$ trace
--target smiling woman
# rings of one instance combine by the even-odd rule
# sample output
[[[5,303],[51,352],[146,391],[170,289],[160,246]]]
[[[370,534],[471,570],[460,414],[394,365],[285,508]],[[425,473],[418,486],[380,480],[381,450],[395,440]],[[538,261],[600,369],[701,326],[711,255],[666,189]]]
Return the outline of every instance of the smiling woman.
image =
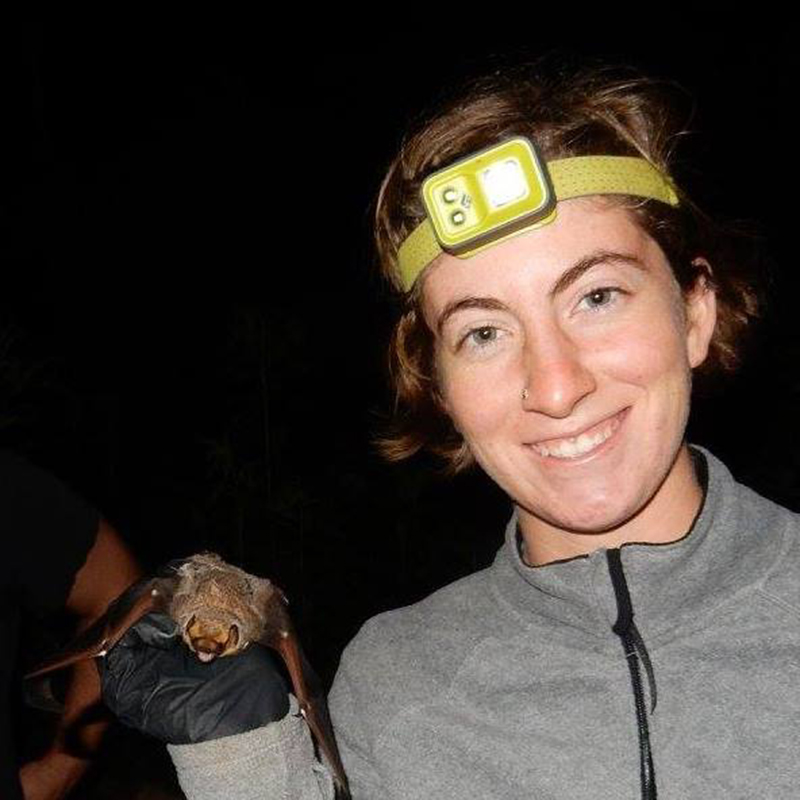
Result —
[[[452,472],[477,464],[508,496],[512,506],[503,544],[491,566],[442,589],[415,605],[378,616],[366,624],[346,650],[329,699],[334,728],[355,800],[609,798],[795,796],[800,774],[795,744],[800,701],[795,669],[800,646],[800,519],[738,483],[714,455],[685,441],[694,378],[735,368],[742,335],[756,311],[754,286],[730,239],[693,205],[672,174],[671,147],[679,132],[660,88],[645,79],[601,71],[546,78],[531,70],[497,74],[471,87],[409,135],[383,181],[376,208],[376,237],[382,268],[401,298],[401,313],[390,348],[398,419],[383,451],[397,461],[425,448],[441,456]],[[235,767],[238,749],[289,741],[298,727],[285,721],[205,749],[202,763]],[[200,787],[198,755],[178,755],[187,786]],[[309,762],[295,756],[288,771],[276,755],[271,773],[308,776]],[[316,788],[289,796],[318,798]],[[212,797],[195,788],[192,798]]]
[[[656,797],[658,788],[672,796],[699,797],[734,791],[781,797],[800,773],[780,741],[795,734],[790,708],[800,709],[800,692],[792,689],[784,655],[800,647],[798,626],[799,524],[795,516],[742,488],[712,455],[685,442],[694,375],[708,377],[736,368],[742,335],[758,309],[749,264],[737,258],[733,240],[695,207],[672,176],[672,147],[679,134],[662,88],[644,78],[601,71],[553,78],[517,70],[480,81],[408,136],[386,176],[376,208],[376,236],[383,272],[405,298],[390,350],[396,397],[396,428],[381,446],[396,461],[425,448],[441,456],[452,472],[477,464],[508,496],[515,508],[494,566],[443,589],[421,603],[371,620],[347,650],[332,695],[332,709],[357,797]],[[524,189],[507,180],[500,200],[493,199],[494,176],[527,172],[511,150],[527,140],[534,163]],[[519,223],[509,206],[553,193],[556,203]],[[767,634],[762,623],[777,612],[769,597],[778,598],[785,624]],[[736,719],[737,739],[707,737]],[[727,688],[721,692],[712,676],[725,663]],[[379,711],[380,727],[367,722],[359,707]],[[761,763],[751,753],[770,753]]]

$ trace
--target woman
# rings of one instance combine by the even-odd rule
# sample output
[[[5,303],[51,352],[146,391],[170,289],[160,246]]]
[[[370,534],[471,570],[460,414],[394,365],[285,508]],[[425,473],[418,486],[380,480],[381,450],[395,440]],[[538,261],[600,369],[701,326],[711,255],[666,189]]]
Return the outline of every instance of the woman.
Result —
[[[475,462],[509,495],[515,509],[495,563],[415,604],[369,621],[345,652],[330,698],[332,717],[354,798],[433,798],[624,797],[791,796],[800,777],[794,746],[797,706],[798,524],[797,517],[738,484],[714,456],[685,442],[693,373],[711,374],[736,367],[740,336],[757,309],[752,284],[729,252],[728,243],[696,209],[671,176],[670,149],[677,133],[658,88],[646,81],[594,72],[549,80],[515,72],[483,80],[407,138],[383,184],[377,205],[377,241],[383,269],[406,301],[391,347],[398,411],[396,431],[383,447],[396,460],[426,447],[444,457],[455,472]],[[214,741],[172,750],[185,786],[194,785],[223,745]],[[224,742],[228,756],[298,729],[289,718]],[[521,223],[503,210],[535,196]],[[288,775],[308,777],[304,756],[294,755]],[[322,796],[331,789],[307,787],[293,796]],[[281,757],[264,767],[274,777]],[[492,228],[492,215],[511,227]],[[486,196],[472,193],[478,179]]]

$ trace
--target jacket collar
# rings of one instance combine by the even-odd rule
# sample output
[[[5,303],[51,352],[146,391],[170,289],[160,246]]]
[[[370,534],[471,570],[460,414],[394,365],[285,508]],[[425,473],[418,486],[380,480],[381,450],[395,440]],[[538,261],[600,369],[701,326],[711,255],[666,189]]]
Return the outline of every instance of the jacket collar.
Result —
[[[736,482],[724,465],[704,448],[692,447],[694,456],[706,459],[708,482],[704,504],[689,532],[677,541],[664,544],[626,544],[621,548],[623,568],[629,585],[637,627],[649,646],[668,639],[688,625],[699,625],[722,604],[730,602],[765,576],[780,553],[781,533],[788,524],[789,513]],[[529,621],[531,614],[606,638],[618,613],[604,548],[585,556],[534,568],[523,563],[518,544],[516,511],[507,527],[505,541],[493,564],[496,591]]]

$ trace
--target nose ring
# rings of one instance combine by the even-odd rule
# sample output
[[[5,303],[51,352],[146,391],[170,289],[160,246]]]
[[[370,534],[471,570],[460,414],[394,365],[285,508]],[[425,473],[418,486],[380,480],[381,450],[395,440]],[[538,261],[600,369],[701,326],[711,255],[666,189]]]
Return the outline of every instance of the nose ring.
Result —
[[[525,401],[528,399],[529,394],[527,388],[524,388],[521,393],[522,400]]]

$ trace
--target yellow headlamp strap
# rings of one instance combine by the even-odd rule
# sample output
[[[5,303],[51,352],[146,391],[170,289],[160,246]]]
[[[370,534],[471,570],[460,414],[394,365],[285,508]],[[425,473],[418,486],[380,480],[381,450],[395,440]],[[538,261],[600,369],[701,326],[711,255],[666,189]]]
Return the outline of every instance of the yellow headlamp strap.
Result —
[[[646,159],[637,157],[607,156],[582,156],[555,160],[546,165],[557,201],[592,195],[622,194],[657,200],[672,206],[677,206],[679,201],[670,180]],[[444,251],[429,218],[425,218],[403,242],[398,252],[398,264],[404,287],[408,292],[424,268]],[[537,225],[545,224],[555,218],[551,215],[495,240],[490,245]],[[458,257],[467,257],[485,248],[488,244],[482,243],[467,252],[458,253]]]

